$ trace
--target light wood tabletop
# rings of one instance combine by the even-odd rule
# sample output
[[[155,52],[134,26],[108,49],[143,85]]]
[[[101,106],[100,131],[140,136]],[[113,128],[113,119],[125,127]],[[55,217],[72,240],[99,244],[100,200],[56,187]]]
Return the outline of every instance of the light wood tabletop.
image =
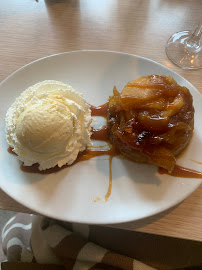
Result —
[[[124,52],[141,56],[151,59],[168,67],[182,76],[192,84],[202,93],[202,70],[189,71],[180,69],[169,61],[165,52],[165,44],[171,34],[181,30],[191,30],[195,28],[200,19],[202,8],[202,1],[198,0],[177,1],[151,0],[62,0],[7,0],[1,1],[0,14],[0,80],[2,81],[14,71],[34,60],[50,55],[68,51],[89,49],[98,50],[106,50]],[[197,190],[181,203],[172,209],[157,215],[140,221],[114,225],[114,227],[169,236],[202,241],[202,185]],[[0,208],[15,211],[31,213],[30,210],[16,202],[0,189]]]

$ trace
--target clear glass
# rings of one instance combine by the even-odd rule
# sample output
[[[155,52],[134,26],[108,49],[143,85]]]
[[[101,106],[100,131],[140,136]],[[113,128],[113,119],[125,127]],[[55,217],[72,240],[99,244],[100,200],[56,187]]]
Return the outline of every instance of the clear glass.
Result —
[[[178,32],[172,35],[169,39],[166,45],[166,53],[169,59],[175,64],[183,69],[197,69],[202,68],[202,45],[200,39],[201,39],[202,31],[202,19],[201,21],[195,30],[196,31],[184,31]]]

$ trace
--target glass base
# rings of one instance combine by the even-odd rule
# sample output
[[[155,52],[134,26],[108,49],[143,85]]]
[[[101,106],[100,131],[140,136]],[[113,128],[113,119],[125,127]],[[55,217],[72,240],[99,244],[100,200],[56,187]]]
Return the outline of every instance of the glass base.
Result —
[[[197,46],[199,47],[197,48],[193,46],[193,47],[188,44],[187,43],[192,35],[192,31],[183,31],[174,34],[170,37],[166,45],[166,53],[169,59],[175,64],[183,69],[197,69],[202,68],[202,51],[201,47]]]

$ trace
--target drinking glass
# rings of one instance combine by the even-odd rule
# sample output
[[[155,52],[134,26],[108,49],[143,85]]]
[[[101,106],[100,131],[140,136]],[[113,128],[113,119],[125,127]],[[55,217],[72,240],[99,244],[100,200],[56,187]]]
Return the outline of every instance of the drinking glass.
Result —
[[[202,32],[202,18],[201,20],[197,27],[194,31],[190,31],[186,30],[184,31],[178,32],[172,35],[167,42],[166,47],[166,53],[169,59],[175,64],[183,69],[197,69],[202,68],[202,46],[200,41]]]

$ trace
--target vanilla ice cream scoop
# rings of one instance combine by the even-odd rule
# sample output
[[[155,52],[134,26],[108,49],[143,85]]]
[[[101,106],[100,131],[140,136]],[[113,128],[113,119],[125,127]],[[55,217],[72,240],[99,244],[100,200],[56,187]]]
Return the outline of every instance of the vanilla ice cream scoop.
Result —
[[[90,137],[91,135],[91,120],[92,122],[90,107],[82,96],[69,86],[61,82],[53,81],[43,81],[27,89],[20,95],[9,109],[6,115],[6,134],[8,143],[21,161],[23,161],[25,166],[30,166],[38,162],[40,171],[57,166],[61,167],[65,164],[72,164],[76,159],[80,151],[84,151],[87,145],[91,143]]]
[[[16,124],[16,136],[20,144],[25,147],[28,146],[30,150],[34,152],[45,153],[58,153],[65,149],[67,145],[73,134],[73,117],[71,113],[67,107],[62,104],[58,102],[53,101],[47,104],[43,104],[44,102],[31,106],[24,111],[20,116]]]

